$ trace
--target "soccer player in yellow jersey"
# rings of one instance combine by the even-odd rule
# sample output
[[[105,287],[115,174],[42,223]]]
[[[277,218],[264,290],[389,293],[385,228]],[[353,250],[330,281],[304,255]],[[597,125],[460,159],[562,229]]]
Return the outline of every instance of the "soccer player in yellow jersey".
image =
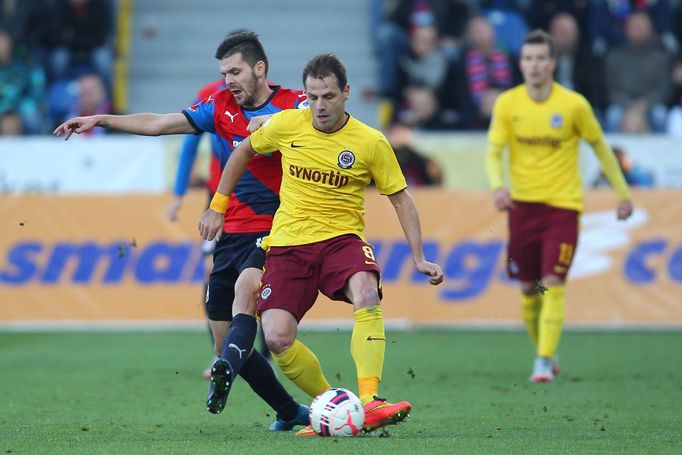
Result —
[[[203,238],[212,239],[221,229],[226,195],[230,195],[252,156],[281,150],[283,177],[280,192],[280,204],[264,246],[268,251],[258,302],[267,344],[285,375],[313,398],[330,387],[316,356],[296,338],[298,323],[314,303],[319,291],[333,300],[344,301],[353,305],[355,322],[351,340],[351,352],[357,368],[359,395],[365,407],[365,432],[405,419],[412,406],[406,401],[393,404],[377,397],[382,372],[386,340],[381,305],[380,269],[376,262],[372,247],[364,239],[364,190],[373,178],[379,191],[388,196],[395,209],[411,250],[415,266],[434,286],[443,281],[443,273],[438,265],[425,260],[418,214],[392,149],[383,135],[350,116],[344,109],[350,92],[343,64],[333,54],[321,54],[310,60],[303,71],[303,81],[310,109],[283,111],[276,114],[235,149],[223,173],[214,204],[202,217],[199,228]],[[316,435],[308,426],[299,432],[301,436]]]
[[[486,169],[496,209],[509,212],[508,272],[521,282],[523,319],[537,351],[531,382],[550,382],[558,372],[557,351],[565,313],[564,284],[577,244],[580,212],[583,206],[578,164],[578,146],[581,138],[590,144],[597,156],[606,175],[618,194],[617,219],[626,220],[633,210],[628,187],[589,104],[584,97],[554,82],[553,73],[556,65],[554,44],[551,36],[539,29],[528,35],[521,49],[520,65],[524,83],[503,93],[496,101],[489,131]],[[503,148],[509,146],[511,194],[503,184]]]

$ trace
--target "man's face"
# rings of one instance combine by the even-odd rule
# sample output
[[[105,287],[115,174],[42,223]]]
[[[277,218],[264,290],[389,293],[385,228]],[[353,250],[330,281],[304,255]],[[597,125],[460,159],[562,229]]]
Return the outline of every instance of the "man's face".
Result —
[[[237,53],[225,58],[220,61],[220,72],[224,75],[226,84],[231,91],[235,100],[240,106],[249,107],[254,107],[256,93],[260,83],[264,83],[264,79],[260,80],[264,75],[264,64],[258,62],[253,68],[243,59],[241,53]]]
[[[346,85],[342,90],[338,85],[338,80],[334,74],[323,77],[323,79],[318,78],[308,77],[305,82],[305,89],[307,96],[309,107],[312,111],[313,123],[316,129],[326,132],[332,132],[342,127],[346,119],[345,118],[345,102],[347,101],[350,91],[350,86]]]
[[[520,64],[520,68],[523,76],[524,82],[533,86],[542,86],[551,82],[553,78],[553,74],[555,67],[555,60],[550,57],[550,52],[548,44],[524,44],[521,49]]]
[[[626,36],[631,44],[637,47],[643,46],[648,44],[652,37],[651,23],[649,17],[643,13],[633,13],[628,19],[626,25]]]
[[[557,50],[558,53],[562,55],[571,52],[577,46],[578,40],[578,29],[576,21],[571,16],[562,13],[553,19],[550,25],[550,33],[554,39]]]

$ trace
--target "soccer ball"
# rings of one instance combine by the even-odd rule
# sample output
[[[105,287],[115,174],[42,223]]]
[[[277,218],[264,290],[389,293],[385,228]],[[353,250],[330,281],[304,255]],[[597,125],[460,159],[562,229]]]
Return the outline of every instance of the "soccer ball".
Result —
[[[320,436],[354,436],[360,433],[365,419],[364,409],[360,400],[354,393],[346,389],[340,388],[331,388],[316,397],[312,402],[310,409],[310,420],[313,430]]]

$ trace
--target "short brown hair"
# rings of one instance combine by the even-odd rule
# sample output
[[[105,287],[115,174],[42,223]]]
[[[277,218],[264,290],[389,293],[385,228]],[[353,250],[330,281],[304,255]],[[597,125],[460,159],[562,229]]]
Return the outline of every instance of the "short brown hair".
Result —
[[[258,61],[263,61],[265,65],[266,75],[269,67],[268,59],[256,33],[246,30],[238,30],[232,32],[221,42],[216,51],[215,58],[219,60],[226,58],[238,53],[241,53],[243,61],[244,59],[252,69]]]
[[[556,59],[556,49],[553,37],[548,33],[541,29],[535,29],[527,35],[525,39],[523,44],[544,44],[548,46],[551,59]]]
[[[347,79],[346,70],[340,59],[335,54],[319,54],[311,59],[306,65],[303,71],[302,79],[304,87],[307,78],[309,77],[322,79],[333,74],[337,79],[339,87],[342,90],[347,86]]]

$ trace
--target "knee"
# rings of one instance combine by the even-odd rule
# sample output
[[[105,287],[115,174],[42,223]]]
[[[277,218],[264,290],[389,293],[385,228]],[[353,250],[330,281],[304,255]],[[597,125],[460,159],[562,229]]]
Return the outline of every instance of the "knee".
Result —
[[[235,289],[235,296],[232,309],[234,315],[242,313],[243,314],[255,315],[258,291],[258,286],[254,286],[252,282],[244,281],[242,282],[237,282]]]
[[[372,306],[376,306],[380,305],[380,301],[378,291],[376,287],[370,286],[365,286],[358,293],[354,295],[353,304],[356,309],[364,308]]]
[[[270,333],[265,332],[265,338],[266,344],[270,351],[276,354],[280,354],[290,348],[293,344],[295,340],[295,334],[290,333],[283,331],[275,331]]]

